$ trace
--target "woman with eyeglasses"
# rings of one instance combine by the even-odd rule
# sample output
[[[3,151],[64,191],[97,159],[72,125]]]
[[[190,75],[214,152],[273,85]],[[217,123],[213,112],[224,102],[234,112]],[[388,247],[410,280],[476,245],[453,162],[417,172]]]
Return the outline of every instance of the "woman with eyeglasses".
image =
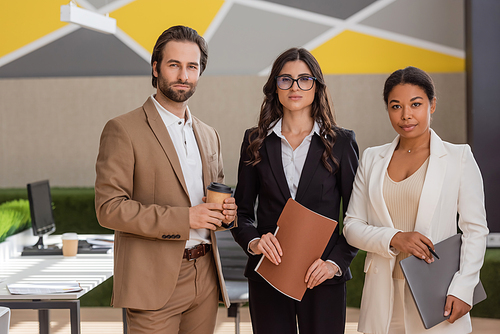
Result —
[[[235,239],[246,252],[249,257],[245,272],[249,282],[249,302],[253,333],[297,333],[297,325],[301,334],[344,333],[346,300],[346,281],[352,277],[348,266],[358,250],[347,244],[337,227],[321,257],[313,262],[304,276],[308,289],[300,302],[280,293],[253,270],[263,255],[278,266],[284,253],[274,235],[279,217],[288,199],[292,198],[311,210],[338,221],[342,204],[344,213],[348,204],[358,163],[358,148],[353,131],[338,127],[334,119],[329,96],[320,66],[312,54],[303,48],[293,48],[284,52],[275,60],[269,77],[263,89],[265,96],[261,108],[258,126],[247,130],[242,144],[235,197],[238,208],[238,227],[231,230]],[[258,201],[256,214],[254,209]]]

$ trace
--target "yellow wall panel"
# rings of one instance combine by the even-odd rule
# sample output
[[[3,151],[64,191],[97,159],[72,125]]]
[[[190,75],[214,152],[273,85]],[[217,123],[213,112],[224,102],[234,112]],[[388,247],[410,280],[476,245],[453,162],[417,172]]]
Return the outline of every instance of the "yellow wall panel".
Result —
[[[186,25],[196,30],[202,36],[224,2],[223,0],[185,0],[181,1],[177,0],[137,0],[109,14],[117,20],[117,26],[147,50],[151,53],[158,36],[165,30],[174,25]]]
[[[60,21],[60,6],[69,3],[69,0],[24,0],[20,1],[6,0],[1,0],[0,9],[0,57],[4,56],[68,24]]]
[[[325,74],[364,74],[391,73],[396,70],[408,66],[414,66],[429,72],[460,72],[465,71],[465,59],[448,55],[375,37],[351,31],[345,31],[313,50],[311,51],[320,64],[322,69]]]

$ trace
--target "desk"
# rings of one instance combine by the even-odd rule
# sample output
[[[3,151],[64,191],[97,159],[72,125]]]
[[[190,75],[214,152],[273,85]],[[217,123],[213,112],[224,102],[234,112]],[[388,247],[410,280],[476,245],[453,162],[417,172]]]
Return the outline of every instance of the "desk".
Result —
[[[28,230],[11,237],[1,244],[0,257],[0,306],[5,306],[14,309],[37,309],[39,314],[40,334],[49,334],[49,309],[70,309],[71,334],[80,334],[80,303],[79,298],[106,280],[113,275],[113,256],[112,251],[106,254],[79,254],[73,258],[67,258],[58,255],[46,256],[20,256],[22,245],[30,245],[35,243],[26,242],[32,230]],[[7,284],[18,283],[58,282],[61,281],[76,281],[80,283],[83,291],[61,294],[31,295],[11,295],[7,288]],[[47,244],[60,242],[60,236],[49,236],[43,241]],[[79,235],[80,240],[94,235]]]

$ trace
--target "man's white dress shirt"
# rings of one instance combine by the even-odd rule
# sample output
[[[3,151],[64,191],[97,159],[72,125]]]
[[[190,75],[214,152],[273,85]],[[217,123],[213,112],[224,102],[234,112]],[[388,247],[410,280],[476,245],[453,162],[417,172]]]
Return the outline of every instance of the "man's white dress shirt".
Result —
[[[203,203],[202,198],[204,195],[204,190],[202,170],[202,163],[198,145],[194,133],[192,123],[192,119],[189,108],[186,106],[186,119],[179,118],[164,108],[155,98],[153,93],[152,99],[167,129],[176,151],[180,163],[192,206]],[[190,248],[201,243],[211,243],[210,237],[210,233],[208,229],[190,229],[190,236],[185,247]]]

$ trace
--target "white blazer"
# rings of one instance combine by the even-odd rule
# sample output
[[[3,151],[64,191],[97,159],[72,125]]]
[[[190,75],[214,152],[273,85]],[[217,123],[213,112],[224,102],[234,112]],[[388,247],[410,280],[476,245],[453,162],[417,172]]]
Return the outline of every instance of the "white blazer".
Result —
[[[430,154],[428,167],[419,203],[415,229],[435,243],[445,239],[457,233],[457,212],[459,215],[458,226],[463,233],[459,271],[455,275],[448,289],[448,295],[453,295],[472,306],[473,291],[479,280],[479,271],[483,263],[488,231],[484,203],[483,183],[480,171],[468,145],[456,145],[442,141],[435,132],[431,129]],[[343,232],[349,244],[367,252],[364,268],[366,274],[362,297],[358,330],[365,333],[387,333],[392,315],[394,290],[392,277],[397,251],[390,247],[390,241],[399,230],[395,229],[383,197],[383,182],[385,173],[399,140],[399,135],[392,143],[366,149],[360,162],[344,224]],[[470,318],[468,314],[456,321],[453,325],[449,324],[450,332],[457,333],[471,331]]]

